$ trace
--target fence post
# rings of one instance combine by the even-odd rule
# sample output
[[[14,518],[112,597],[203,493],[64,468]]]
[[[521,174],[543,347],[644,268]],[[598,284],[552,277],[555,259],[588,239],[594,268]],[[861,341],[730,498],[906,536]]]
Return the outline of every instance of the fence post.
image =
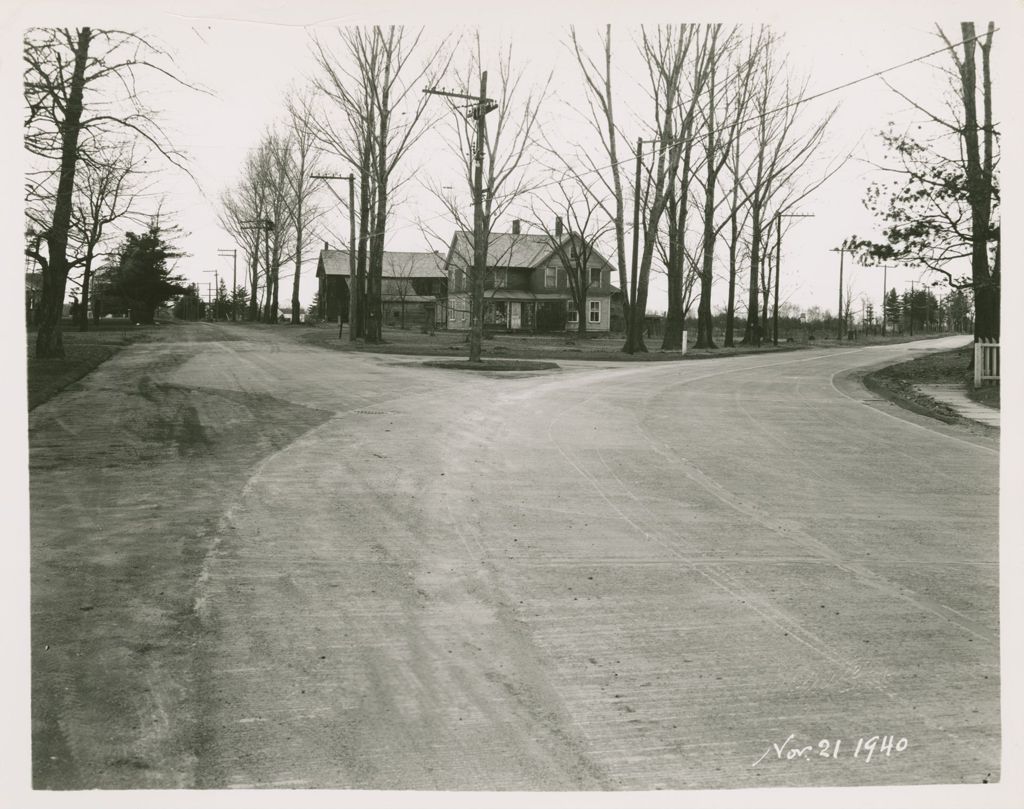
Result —
[[[984,355],[983,344],[979,341],[975,341],[974,346],[974,388],[980,388],[983,370],[983,359]]]

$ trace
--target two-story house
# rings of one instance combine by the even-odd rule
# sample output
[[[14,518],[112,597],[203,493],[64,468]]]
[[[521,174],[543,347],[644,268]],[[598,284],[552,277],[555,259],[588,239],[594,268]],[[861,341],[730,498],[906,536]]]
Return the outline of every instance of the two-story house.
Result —
[[[523,234],[518,219],[509,233],[491,232],[488,245],[484,290],[484,329],[513,332],[551,332],[577,329],[580,315],[586,319],[586,331],[609,332],[612,323],[611,300],[616,290],[611,284],[613,266],[594,249],[580,250],[580,236],[567,234],[558,219],[553,234]],[[470,327],[470,273],[473,262],[473,233],[459,230],[453,237],[444,266],[448,281],[447,325],[449,329],[464,330]],[[578,312],[567,271],[576,272],[586,296],[584,311]],[[588,255],[587,266],[581,268],[577,255]],[[570,258],[568,271],[559,253]]]

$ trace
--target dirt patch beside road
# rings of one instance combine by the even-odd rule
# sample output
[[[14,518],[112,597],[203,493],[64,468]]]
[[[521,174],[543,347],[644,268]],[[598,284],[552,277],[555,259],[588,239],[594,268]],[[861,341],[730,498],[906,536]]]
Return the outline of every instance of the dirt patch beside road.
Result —
[[[36,409],[30,420],[32,571],[33,770],[36,789],[154,787],[189,787],[200,740],[194,719],[193,668],[198,626],[194,610],[195,589],[222,513],[260,463],[331,415],[264,395],[166,384],[164,377],[199,352],[201,343],[189,341],[170,345],[128,348],[61,396]]]
[[[867,374],[863,378],[864,385],[873,392],[911,411],[934,418],[947,423],[961,423],[965,421],[953,408],[917,390],[917,385],[954,384],[962,385],[971,398],[984,404],[999,408],[999,385],[974,388],[970,370],[973,346],[969,345],[954,350],[925,355],[909,361],[885,367]]]

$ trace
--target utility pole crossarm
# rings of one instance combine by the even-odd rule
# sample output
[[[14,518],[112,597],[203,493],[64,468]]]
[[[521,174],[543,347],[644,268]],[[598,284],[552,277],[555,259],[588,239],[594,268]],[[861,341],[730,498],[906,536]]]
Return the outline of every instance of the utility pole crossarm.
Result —
[[[497,109],[498,105],[496,100],[480,96],[463,93],[458,93],[430,88],[425,88],[422,93],[427,94],[459,99],[473,102],[477,109],[475,115],[479,115],[481,108],[484,115]]]

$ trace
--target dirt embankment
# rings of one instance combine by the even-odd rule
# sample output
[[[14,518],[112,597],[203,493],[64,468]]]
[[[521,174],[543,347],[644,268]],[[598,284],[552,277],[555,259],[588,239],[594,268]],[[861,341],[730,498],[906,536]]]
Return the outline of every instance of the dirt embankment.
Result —
[[[164,384],[165,375],[200,351],[199,343],[127,349],[32,414],[30,424],[32,572],[33,771],[36,789],[187,787],[200,744],[194,714],[194,655],[199,628],[194,611],[195,589],[221,515],[259,463],[331,415],[263,395]]]

